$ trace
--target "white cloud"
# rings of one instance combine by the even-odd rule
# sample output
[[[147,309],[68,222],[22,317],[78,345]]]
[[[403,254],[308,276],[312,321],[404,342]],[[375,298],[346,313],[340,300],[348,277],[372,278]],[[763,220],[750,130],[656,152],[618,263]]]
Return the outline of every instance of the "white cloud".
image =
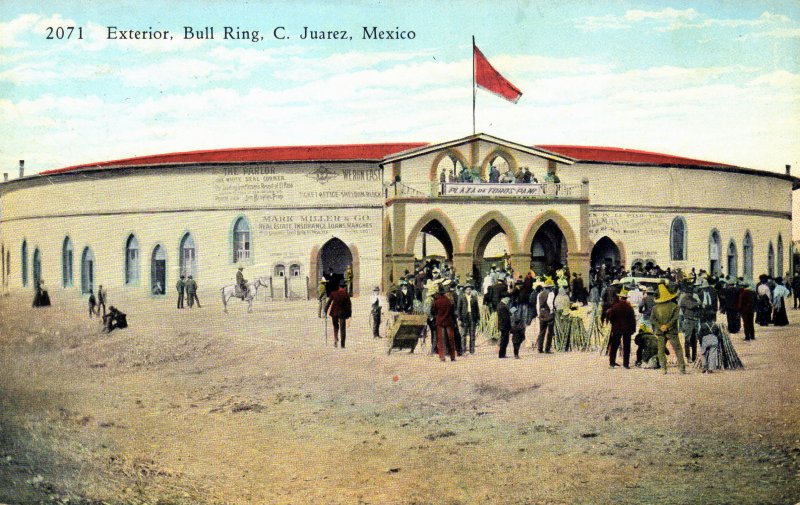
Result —
[[[634,9],[627,11],[622,15],[588,16],[577,20],[576,27],[585,32],[604,30],[612,30],[629,29],[638,24],[650,27],[654,30],[662,32],[684,29],[699,29],[713,27],[736,28],[772,28],[766,31],[758,32],[757,36],[792,37],[799,36],[796,26],[792,26],[792,20],[787,16],[766,11],[757,18],[753,19],[721,19],[709,18],[692,8],[681,10],[667,8],[659,11],[650,11]]]
[[[797,92],[800,88],[800,74],[789,72],[785,70],[779,70],[771,73],[762,75],[750,81],[749,84],[758,86],[759,85],[766,85],[777,88],[784,88],[791,91]]]
[[[647,20],[691,20],[697,17],[698,13],[692,8],[682,10],[678,10],[671,8],[666,8],[660,11],[629,10],[625,13],[624,18],[626,20],[636,22]]]
[[[35,14],[23,14],[8,22],[0,23],[0,47],[22,47],[26,45],[23,41],[19,40],[20,36],[30,31],[42,17]]]
[[[214,58],[167,60],[127,71],[123,76],[126,85],[136,83],[162,87],[162,92],[137,103],[115,102],[103,95],[75,98],[46,95],[34,100],[0,100],[0,124],[15,126],[4,133],[0,164],[13,164],[20,156],[30,160],[32,170],[152,153],[244,146],[385,141],[434,141],[461,136],[471,131],[471,60],[448,62],[414,59],[368,64],[381,58],[375,55],[350,55],[364,67],[315,74],[307,81],[285,80],[277,82],[254,81],[249,89],[177,87],[174,82],[188,80],[223,81],[227,72],[251,72],[241,61],[249,61],[253,68],[270,64],[269,57],[248,51],[234,54],[216,50]],[[699,68],[664,65],[622,72],[610,65],[590,64],[583,60],[501,55],[492,60],[525,94],[516,106],[481,91],[478,96],[478,128],[521,143],[567,143],[616,146],[659,151],[760,168],[772,168],[800,160],[800,148],[795,138],[784,134],[800,128],[800,100],[797,95],[799,75],[785,70],[766,72],[736,65]]]
[[[241,78],[241,74],[232,66],[224,67],[205,60],[192,58],[171,58],[161,62],[120,70],[120,77],[127,86],[142,87],[170,88],[175,87],[191,87],[206,84],[210,81],[222,81]]]

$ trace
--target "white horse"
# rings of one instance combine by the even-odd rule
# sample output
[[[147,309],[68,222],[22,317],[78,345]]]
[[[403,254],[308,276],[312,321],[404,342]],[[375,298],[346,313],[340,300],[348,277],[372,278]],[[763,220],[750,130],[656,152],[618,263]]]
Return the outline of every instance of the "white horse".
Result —
[[[221,288],[221,292],[224,308],[224,312],[227,313],[227,303],[230,298],[234,297],[239,298],[248,303],[248,312],[252,312],[252,302],[258,292],[259,287],[267,287],[268,285],[267,281],[262,277],[259,277],[254,280],[247,283],[248,290],[246,297],[243,293],[239,294],[237,292],[238,284],[232,284]]]

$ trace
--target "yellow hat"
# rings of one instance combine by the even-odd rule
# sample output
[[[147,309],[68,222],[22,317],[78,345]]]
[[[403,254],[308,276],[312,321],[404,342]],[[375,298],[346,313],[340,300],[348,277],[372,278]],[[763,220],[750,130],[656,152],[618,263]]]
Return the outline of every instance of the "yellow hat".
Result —
[[[658,284],[658,296],[655,300],[656,303],[663,303],[671,300],[677,297],[677,293],[671,293],[665,284]]]
[[[629,291],[627,288],[623,287],[620,292],[618,296],[621,297],[627,298],[629,293]]]
[[[555,285],[553,280],[552,277],[546,277],[544,283],[544,287],[554,287]]]

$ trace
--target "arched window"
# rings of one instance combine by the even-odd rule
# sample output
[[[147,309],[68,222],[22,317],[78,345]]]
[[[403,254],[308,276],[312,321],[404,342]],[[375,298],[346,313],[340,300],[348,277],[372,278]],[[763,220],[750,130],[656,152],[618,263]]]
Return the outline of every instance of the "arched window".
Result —
[[[784,267],[783,260],[783,242],[782,237],[783,236],[779,235],[777,241],[777,268],[776,268],[778,276],[782,276],[786,273],[783,268]],[[790,279],[783,279],[788,282]]]
[[[23,287],[26,287],[28,283],[28,253],[27,242],[28,241],[24,240],[21,247],[21,267],[22,283]]]
[[[36,289],[39,285],[41,280],[41,253],[39,248],[35,248],[34,251],[32,264],[33,276],[33,284]]]
[[[293,277],[299,277],[301,273],[301,266],[298,264],[292,264],[290,267],[290,275]]]
[[[82,254],[81,265],[81,293],[87,294],[93,291],[94,275],[94,255],[89,247],[85,247]]]
[[[166,292],[166,250],[160,245],[156,245],[151,256],[151,293],[154,295],[164,295]]]
[[[721,239],[718,230],[712,230],[709,240],[709,271],[712,275],[717,276],[720,274],[722,265],[721,260]]]
[[[274,276],[279,277],[284,277],[286,272],[285,271],[285,266],[282,264],[276,264],[274,268]]]
[[[180,274],[188,277],[190,274],[195,279],[197,275],[196,258],[196,251],[194,239],[190,233],[186,233],[183,237],[180,244]]]
[[[743,276],[747,279],[751,280],[753,277],[753,247],[752,240],[749,230],[745,235],[743,242],[743,259],[744,263],[743,268]]]
[[[671,259],[674,261],[683,261],[687,259],[686,248],[686,243],[687,227],[684,218],[678,216],[672,220],[670,235],[670,243]]]
[[[62,285],[64,288],[73,286],[74,282],[73,267],[73,248],[70,237],[66,236],[62,245]]]
[[[737,251],[735,243],[733,239],[729,242],[727,258],[727,275],[734,278],[738,277],[738,264]]]
[[[234,263],[251,258],[250,227],[245,217],[239,217],[235,223],[233,231],[233,259]]]
[[[774,250],[772,242],[770,241],[768,246],[767,259],[767,273],[769,277],[774,277]]]
[[[125,267],[125,285],[135,285],[139,283],[140,275],[140,253],[138,240],[132,233],[128,239],[126,244]]]

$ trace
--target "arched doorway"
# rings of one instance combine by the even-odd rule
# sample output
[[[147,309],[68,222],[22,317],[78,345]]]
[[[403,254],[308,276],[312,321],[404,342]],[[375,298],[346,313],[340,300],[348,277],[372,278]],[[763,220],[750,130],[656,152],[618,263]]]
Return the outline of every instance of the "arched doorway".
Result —
[[[475,237],[473,251],[473,278],[476,284],[480,284],[483,289],[482,281],[490,271],[493,265],[499,269],[509,270],[510,266],[510,258],[511,240],[502,225],[496,219],[491,219],[482,226]]]
[[[95,261],[93,253],[89,247],[85,247],[82,254],[81,261],[81,291],[83,294],[87,294],[93,291],[94,279],[94,261]]]
[[[566,263],[568,249],[566,239],[563,233],[557,224],[553,220],[548,220],[538,229],[531,243],[531,267],[537,275],[553,275],[555,271],[563,267]],[[616,254],[620,255],[618,249]]]
[[[353,266],[353,255],[350,249],[343,241],[336,237],[333,237],[324,244],[318,253],[317,266],[317,280],[324,276],[327,280],[327,290],[330,291],[337,288],[341,280],[344,279],[347,268]]]
[[[594,246],[591,253],[591,266],[597,268],[604,264],[608,267],[622,264],[621,263],[621,256],[619,248],[613,240],[606,236],[603,236]],[[643,262],[639,261],[641,267],[645,266]]]
[[[166,250],[160,245],[156,245],[151,256],[151,293],[154,295],[164,295],[166,292]]]
[[[32,268],[33,278],[33,286],[35,290],[39,286],[41,279],[41,254],[39,249],[35,248],[33,256]]]
[[[721,272],[721,239],[717,230],[712,230],[709,240],[709,271],[711,275],[718,276]]]
[[[444,226],[439,220],[435,219],[427,223],[420,231],[414,242],[414,257],[416,263],[433,265],[437,266],[446,260],[452,261],[454,248],[451,238]]]

